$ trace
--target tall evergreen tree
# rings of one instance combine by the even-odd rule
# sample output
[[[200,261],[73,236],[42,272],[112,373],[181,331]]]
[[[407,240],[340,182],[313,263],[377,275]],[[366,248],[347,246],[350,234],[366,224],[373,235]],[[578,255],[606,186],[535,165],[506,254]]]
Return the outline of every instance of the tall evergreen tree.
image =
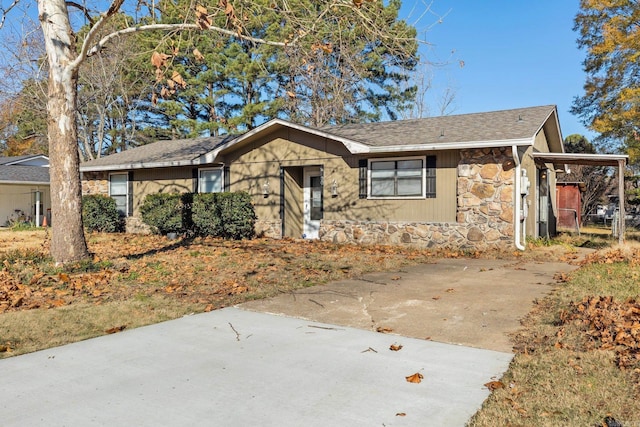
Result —
[[[185,35],[166,43],[160,51],[166,61],[165,74],[180,78],[159,80],[156,92],[160,97],[156,108],[170,118],[171,127],[182,137],[240,131],[250,129],[273,117],[282,117],[299,123],[316,126],[332,123],[377,121],[383,118],[393,119],[415,99],[416,87],[405,85],[417,63],[416,29],[397,18],[401,2],[393,0],[386,7],[382,1],[371,2],[358,10],[365,25],[353,25],[353,9],[336,7],[331,14],[322,14],[329,1],[291,1],[292,14],[302,20],[309,16],[320,16],[314,23],[314,34],[298,44],[280,49],[270,45],[258,44],[245,39],[208,34]],[[243,31],[255,38],[292,39],[296,36],[291,21],[284,23],[278,8],[269,7],[270,1],[261,0],[254,3],[264,12],[257,14],[241,10]],[[179,1],[164,9],[162,22],[173,23],[180,21],[183,8]],[[214,24],[222,26],[229,17],[219,13]],[[370,37],[372,27],[380,37]],[[159,41],[150,39],[149,45],[157,45]]]

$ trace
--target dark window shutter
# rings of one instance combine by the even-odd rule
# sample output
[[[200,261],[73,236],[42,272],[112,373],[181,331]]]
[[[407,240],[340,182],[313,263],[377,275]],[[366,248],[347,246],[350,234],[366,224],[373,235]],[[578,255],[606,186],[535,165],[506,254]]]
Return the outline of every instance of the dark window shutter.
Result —
[[[192,171],[192,192],[194,193],[198,193],[199,176],[199,172],[197,168],[193,168]]]
[[[426,198],[436,198],[436,156],[427,156],[426,161]]]
[[[280,210],[280,216],[282,228],[282,234],[284,237],[284,230],[285,208],[285,170],[281,167],[279,172],[280,190],[279,200]]]
[[[230,168],[228,165],[223,167],[223,191],[226,192],[232,191],[230,189]]]
[[[127,216],[132,216],[133,214],[134,195],[133,184],[133,171],[129,171],[128,173],[127,184]]]
[[[368,163],[367,159],[360,159],[358,163],[359,171],[359,199],[367,199],[367,173]]]

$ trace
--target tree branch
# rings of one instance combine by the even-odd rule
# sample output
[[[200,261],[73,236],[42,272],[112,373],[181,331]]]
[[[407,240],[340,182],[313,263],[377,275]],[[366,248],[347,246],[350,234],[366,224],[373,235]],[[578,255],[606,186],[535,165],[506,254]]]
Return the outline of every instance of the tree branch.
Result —
[[[0,12],[1,16],[0,21],[0,29],[3,28],[7,15],[20,1],[21,0],[15,0],[6,8],[0,8]]]
[[[124,0],[114,0],[107,11],[101,15],[97,22],[92,26],[84,40],[82,46],[80,53],[66,68],[70,70],[77,69],[84,60],[92,42],[96,35],[111,16],[115,15],[123,4]]]
[[[82,54],[88,57],[92,56],[99,52],[104,46],[107,43],[114,38],[131,33],[146,31],[179,31],[190,30],[213,31],[230,36],[239,38],[256,43],[274,46],[285,46],[289,44],[281,42],[270,41],[263,39],[240,34],[238,32],[214,26],[210,26],[205,29],[196,24],[180,23],[182,24],[152,24],[126,28],[109,34],[104,37],[95,44],[91,49],[83,50]]]
[[[90,16],[89,11],[87,8],[80,4],[73,1],[66,1],[67,6],[75,7],[83,13],[85,17],[89,22],[92,26],[94,23],[94,21],[92,16]]]

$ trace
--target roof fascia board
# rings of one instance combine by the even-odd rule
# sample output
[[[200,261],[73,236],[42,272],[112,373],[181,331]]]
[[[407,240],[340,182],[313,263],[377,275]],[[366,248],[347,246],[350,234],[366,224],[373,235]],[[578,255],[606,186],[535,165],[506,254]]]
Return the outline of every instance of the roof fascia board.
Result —
[[[555,119],[554,121],[555,127],[557,130],[560,141],[560,148],[564,154],[564,145],[560,126],[559,122],[559,118],[557,112],[557,107],[554,107],[549,113],[543,121],[536,131],[534,135],[538,135],[538,134],[544,127],[549,120],[553,114]]]
[[[370,153],[391,153],[396,152],[419,151],[453,150],[460,149],[470,149],[491,148],[513,146],[530,146],[534,143],[534,138],[523,138],[521,139],[502,140],[490,141],[456,142],[431,144],[406,145],[378,147],[372,147],[367,151]]]
[[[30,161],[36,159],[41,158],[45,160],[49,161],[49,157],[42,155],[35,155],[27,157],[11,162],[4,164],[8,166],[11,165],[19,165],[22,163]]]
[[[199,166],[207,163],[202,162],[200,157],[196,159],[182,161],[160,162],[148,162],[150,163],[143,162],[123,164],[91,166],[80,166],[80,171],[83,172],[106,171],[145,169],[169,167],[184,166]]]
[[[539,153],[532,153],[532,158],[542,158],[552,160],[556,160],[560,161],[567,160],[577,161],[584,160],[620,161],[622,160],[627,161],[629,157],[628,155],[608,154],[598,154],[576,153]]]
[[[3,181],[5,180],[0,180],[0,184],[4,184],[2,185],[8,184],[17,185],[15,184],[22,185],[41,185],[50,186],[50,182],[29,181],[17,181],[9,180]]]
[[[214,162],[218,155],[223,151],[251,137],[261,133],[276,126],[285,127],[339,142],[343,144],[351,154],[365,153],[369,151],[369,147],[365,145],[352,140],[334,135],[330,133],[311,128],[276,118],[223,144],[211,151],[201,156],[203,163],[210,163]]]

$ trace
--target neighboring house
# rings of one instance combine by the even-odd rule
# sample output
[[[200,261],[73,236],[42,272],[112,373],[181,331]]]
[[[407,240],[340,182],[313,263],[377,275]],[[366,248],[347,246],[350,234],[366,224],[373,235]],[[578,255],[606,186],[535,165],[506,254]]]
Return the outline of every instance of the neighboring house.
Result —
[[[49,171],[49,159],[43,155],[25,155],[13,157],[0,157],[0,225],[8,225],[13,221],[34,221],[39,227],[50,208]]]
[[[563,153],[563,147],[556,106],[551,105],[492,112],[375,123],[342,125],[313,128],[274,119],[242,135],[174,141],[161,141],[94,160],[81,165],[84,194],[108,194],[115,198],[122,214],[127,216],[128,230],[136,230],[139,223],[139,208],[147,194],[161,192],[245,191],[252,195],[258,219],[256,226],[258,234],[272,237],[313,238],[337,242],[376,243],[484,250],[494,248],[524,248],[525,236],[547,236],[555,232],[556,217],[555,178],[557,165],[534,159],[533,153]]]

